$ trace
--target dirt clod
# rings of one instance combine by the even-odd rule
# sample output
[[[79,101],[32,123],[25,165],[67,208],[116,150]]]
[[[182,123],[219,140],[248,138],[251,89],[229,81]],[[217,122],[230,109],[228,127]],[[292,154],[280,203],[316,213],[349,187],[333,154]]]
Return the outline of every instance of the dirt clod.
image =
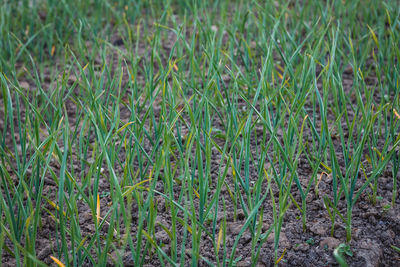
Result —
[[[320,247],[325,248],[329,248],[327,249],[332,250],[339,246],[340,242],[341,244],[340,240],[337,239],[332,237],[327,237],[323,239],[322,239],[320,243]]]

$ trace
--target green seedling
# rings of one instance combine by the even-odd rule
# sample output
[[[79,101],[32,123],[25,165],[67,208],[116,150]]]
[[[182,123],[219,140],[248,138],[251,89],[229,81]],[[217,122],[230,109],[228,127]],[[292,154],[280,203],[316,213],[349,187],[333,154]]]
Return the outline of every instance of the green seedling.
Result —
[[[336,260],[341,267],[347,267],[348,265],[344,257],[346,255],[352,257],[353,255],[349,245],[345,244],[340,244],[336,249],[335,247],[333,254]]]

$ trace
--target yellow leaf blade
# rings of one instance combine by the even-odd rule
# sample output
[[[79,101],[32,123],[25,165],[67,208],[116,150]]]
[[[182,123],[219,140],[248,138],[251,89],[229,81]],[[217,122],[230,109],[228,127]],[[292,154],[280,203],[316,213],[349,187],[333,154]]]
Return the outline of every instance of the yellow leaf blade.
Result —
[[[378,49],[379,49],[379,43],[376,35],[372,28],[368,25],[367,26],[369,29],[373,39]]]
[[[220,227],[219,234],[218,232],[217,247],[217,255],[219,252],[220,247],[223,234],[223,227],[221,227],[222,223],[221,221]]]
[[[96,214],[97,224],[99,223],[100,219],[100,201],[99,194],[97,194],[97,201]]]
[[[286,248],[285,248],[282,254],[278,260],[277,258],[276,264],[278,264],[283,258],[286,252]]]
[[[393,112],[395,116],[399,119],[400,119],[400,115],[399,114],[396,110],[397,109],[393,109]]]
[[[58,259],[52,256],[49,257],[60,267],[65,267],[65,265]]]

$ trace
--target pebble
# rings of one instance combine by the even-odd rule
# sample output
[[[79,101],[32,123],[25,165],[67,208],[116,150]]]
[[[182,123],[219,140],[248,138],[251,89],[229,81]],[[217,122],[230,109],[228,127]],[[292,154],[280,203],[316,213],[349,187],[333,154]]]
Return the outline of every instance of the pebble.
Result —
[[[295,251],[300,251],[305,252],[309,250],[310,246],[306,243],[302,243],[297,246],[295,247],[294,248]]]
[[[160,241],[164,244],[168,244],[170,240],[169,236],[168,235],[164,230],[162,230],[158,231],[155,235],[155,239],[158,241]]]
[[[311,226],[310,229],[312,232],[318,235],[319,235],[323,236],[326,232],[326,227],[323,222],[320,221],[316,223]]]
[[[285,248],[290,249],[291,247],[291,243],[288,239],[285,233],[283,232],[280,233],[279,242],[279,247],[281,248]],[[268,242],[273,243],[274,241],[274,233],[272,233],[268,236],[267,241]]]
[[[327,237],[323,239],[322,239],[320,243],[320,247],[322,248],[326,248],[326,247],[330,250],[332,250],[336,248],[341,243],[340,240],[337,239],[333,237]]]
[[[238,267],[244,267],[251,266],[251,259],[246,259],[242,261],[240,261],[235,265]]]
[[[23,81],[19,83],[21,88],[26,89],[26,90],[29,89],[30,86],[28,82],[24,81]]]
[[[240,232],[243,225],[240,223],[232,223],[228,224],[228,231],[234,235],[238,235]]]

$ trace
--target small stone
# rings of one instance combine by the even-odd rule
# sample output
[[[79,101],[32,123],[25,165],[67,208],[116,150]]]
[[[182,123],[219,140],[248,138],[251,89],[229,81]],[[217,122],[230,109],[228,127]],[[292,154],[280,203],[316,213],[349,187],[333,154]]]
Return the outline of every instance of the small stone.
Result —
[[[320,243],[320,247],[323,248],[329,248],[327,249],[332,250],[339,246],[340,242],[341,244],[340,240],[337,239],[332,237],[327,237],[323,239],[322,239]]]
[[[251,240],[251,234],[249,233],[245,233],[241,236],[241,240],[243,240],[244,244],[246,244],[250,242]]]
[[[211,28],[211,29],[213,32],[217,32],[218,31],[218,27],[216,25],[212,25]]]
[[[219,154],[219,150],[215,147],[213,146],[211,149],[212,153],[218,155]]]
[[[321,235],[321,236],[325,235],[327,229],[326,228],[323,223],[323,222],[319,221],[321,222],[318,222],[314,224],[310,227],[310,229],[314,234]]]
[[[30,86],[28,82],[24,81],[23,81],[19,83],[21,88],[28,90]]]
[[[164,244],[168,244],[170,240],[168,234],[162,230],[161,230],[155,234],[155,238],[157,241],[161,241]]]
[[[352,229],[352,238],[354,239],[358,239],[361,233],[361,229],[359,228],[356,228]]]
[[[348,75],[353,73],[353,69],[351,65],[350,64],[345,68],[344,73],[347,74],[348,74]]]
[[[234,235],[238,235],[240,233],[242,226],[242,224],[238,223],[230,223],[228,226],[228,231]]]
[[[294,245],[294,250],[297,251],[302,251],[304,252],[308,251],[310,246],[308,246],[310,245],[306,243],[302,243],[300,244],[299,244],[295,246]]]
[[[262,224],[262,230],[263,232],[267,232],[269,230],[270,226],[270,224],[266,221],[265,220]]]
[[[310,245],[306,243],[302,243],[304,244],[301,244],[299,250],[304,251],[302,252],[306,252],[309,251],[310,247]]]
[[[111,258],[112,262],[117,261],[118,261],[119,258],[123,258],[122,257],[124,254],[124,250],[120,249],[118,249],[114,251],[111,254]]]
[[[71,85],[77,81],[77,77],[75,75],[71,75],[68,79],[68,84]]]
[[[271,167],[271,163],[269,162],[265,162],[264,165],[265,170],[269,170]]]
[[[289,249],[291,248],[291,244],[286,235],[284,232],[281,232],[279,238],[279,247],[281,248],[285,248]],[[274,242],[274,233],[272,233],[268,236],[267,241],[267,242],[272,243]]]
[[[236,266],[239,267],[244,267],[251,266],[251,259],[246,259],[242,261],[239,261]]]

